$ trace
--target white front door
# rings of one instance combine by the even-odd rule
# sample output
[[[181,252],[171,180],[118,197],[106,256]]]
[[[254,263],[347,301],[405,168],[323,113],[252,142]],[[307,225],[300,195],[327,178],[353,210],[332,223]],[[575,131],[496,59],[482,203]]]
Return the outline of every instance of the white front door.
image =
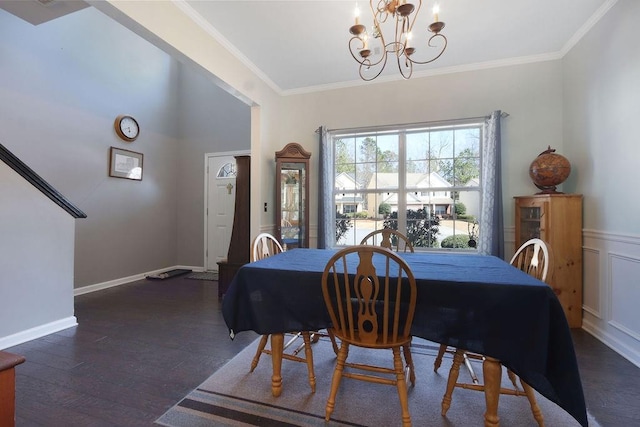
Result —
[[[218,271],[217,262],[227,258],[233,224],[236,188],[236,162],[234,156],[228,155],[219,155],[212,154],[207,156],[207,177],[205,222],[206,226],[206,243],[205,253],[206,262],[205,269]]]

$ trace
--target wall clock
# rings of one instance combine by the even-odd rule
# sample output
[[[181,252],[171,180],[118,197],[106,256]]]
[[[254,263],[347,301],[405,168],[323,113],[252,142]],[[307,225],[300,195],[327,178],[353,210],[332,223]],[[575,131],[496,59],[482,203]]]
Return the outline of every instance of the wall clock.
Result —
[[[138,122],[131,116],[127,115],[120,115],[115,118],[114,127],[117,134],[120,138],[127,142],[132,142],[138,137],[140,130]]]

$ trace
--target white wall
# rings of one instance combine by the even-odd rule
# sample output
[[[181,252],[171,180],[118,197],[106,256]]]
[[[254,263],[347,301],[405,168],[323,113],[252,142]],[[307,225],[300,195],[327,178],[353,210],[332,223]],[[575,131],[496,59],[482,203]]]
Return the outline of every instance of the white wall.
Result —
[[[1,276],[0,285],[0,349],[7,348],[22,342],[75,325],[73,291],[74,218],[34,187],[6,164],[0,160],[0,265]]]
[[[180,75],[177,100],[180,113],[179,129],[180,137],[177,173],[177,185],[180,190],[174,202],[177,209],[177,265],[204,266],[204,199],[205,153],[249,150],[251,142],[250,107],[219,88],[209,80],[204,71],[195,72],[183,66]]]
[[[584,195],[584,318],[583,327],[640,367],[640,279],[640,224],[637,220],[640,209],[640,200],[637,189],[640,148],[638,136],[638,118],[640,114],[640,56],[637,43],[640,38],[640,2],[633,0],[619,0],[607,14],[569,53],[563,60],[564,118],[565,155],[572,161],[572,173],[567,184]]]
[[[251,106],[251,189],[251,205],[263,207],[263,203],[273,204],[273,185],[275,147],[287,145],[279,136],[280,107],[281,99],[274,89],[218,42],[204,29],[194,24],[190,17],[180,7],[180,3],[169,2],[111,1],[88,1],[95,7],[148,40],[185,64],[193,64],[210,73],[222,88]],[[262,223],[273,220],[273,211],[270,207],[267,213],[260,209],[251,209],[251,235],[257,234]]]
[[[91,7],[36,27],[0,10],[0,95],[3,101],[0,105],[0,141],[10,150],[85,213],[87,218],[76,222],[75,286],[80,287],[174,265],[176,260],[175,237],[176,221],[173,203],[176,193],[175,180],[177,144],[176,105],[172,98],[177,79],[177,63],[164,53]],[[144,155],[142,182],[108,177],[110,146],[136,151]],[[119,139],[113,129],[114,117],[124,113],[133,115],[140,124],[142,133],[134,143],[127,143]]]
[[[220,88],[197,68],[183,64],[94,8],[88,8],[35,27],[0,9],[0,137],[1,142],[88,215],[76,224],[75,288],[101,285],[180,265],[199,267],[204,266],[204,178],[204,153],[250,148],[250,107]],[[107,171],[108,155],[111,145],[144,154],[143,180],[139,182],[109,177]],[[134,143],[125,143],[113,131],[114,117],[124,113],[133,115],[141,125],[141,134]]]
[[[24,247],[9,244],[3,235],[0,247],[0,261],[11,263],[12,269],[0,276],[0,304],[13,304],[8,309],[1,305],[2,316],[11,316],[12,322],[0,330],[0,341],[9,339],[14,344],[73,325],[73,290],[80,293],[143,278],[145,274],[181,265],[200,267],[204,266],[204,152],[250,149],[251,107],[219,87],[196,66],[183,64],[94,8],[88,8],[35,27],[0,9],[0,142],[85,213],[88,217],[71,223],[69,247],[64,234],[66,227],[51,226],[60,245],[51,242],[52,235],[45,233],[29,234]],[[108,177],[109,149],[112,145],[144,154],[142,182]],[[0,215],[11,217],[12,222],[3,221],[2,226],[13,232],[40,228],[57,219],[41,218],[47,209],[16,216],[8,190],[0,206]],[[125,113],[133,115],[141,125],[141,134],[134,143],[125,143],[116,136],[113,127],[115,116]],[[23,285],[25,280],[37,282],[39,286]],[[33,254],[24,248],[35,244],[36,250]]]

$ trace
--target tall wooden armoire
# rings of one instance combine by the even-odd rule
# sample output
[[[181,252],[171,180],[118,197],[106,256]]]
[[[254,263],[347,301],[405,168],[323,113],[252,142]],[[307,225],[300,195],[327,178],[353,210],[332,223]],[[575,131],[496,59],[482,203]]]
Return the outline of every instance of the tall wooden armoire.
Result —
[[[547,283],[553,288],[563,308],[570,327],[577,328],[582,327],[582,293],[583,289],[582,240],[582,194],[573,194],[555,193],[515,197],[515,249],[531,238],[540,238],[548,244],[552,253],[552,270],[548,271]]]
[[[236,178],[236,195],[234,215],[231,238],[228,253],[227,259],[218,262],[219,274],[218,287],[218,296],[222,297],[226,292],[238,269],[243,265],[249,263],[250,259],[250,169],[250,156],[244,155],[242,156],[235,156],[237,173]]]

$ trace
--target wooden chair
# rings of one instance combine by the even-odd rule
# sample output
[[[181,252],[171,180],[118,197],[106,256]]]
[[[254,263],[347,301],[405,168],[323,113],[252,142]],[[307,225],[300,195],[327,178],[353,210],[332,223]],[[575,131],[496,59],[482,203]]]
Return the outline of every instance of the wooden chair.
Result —
[[[509,264],[544,282],[546,280],[549,268],[551,262],[550,249],[544,241],[540,239],[535,238],[529,240],[520,246],[512,258]]]
[[[277,239],[272,235],[268,233],[260,233],[253,241],[251,247],[251,263],[268,257],[282,252],[284,251],[283,248]]]
[[[312,340],[317,341],[317,338],[313,338],[313,332],[305,331],[289,334],[290,337],[284,345],[282,358],[307,364],[309,381],[312,392],[315,392],[316,384],[313,363],[313,357],[311,345]],[[261,233],[256,237],[252,243],[251,252],[251,260],[252,262],[283,252],[283,248],[275,237],[268,233]],[[265,348],[269,339],[269,335],[262,335],[255,355],[252,361],[250,372],[253,372],[258,365],[260,357],[263,353],[271,355],[271,350]],[[291,352],[287,352],[288,348],[292,346],[300,337],[304,341]],[[304,348],[305,356],[304,358],[298,355]]]
[[[473,369],[470,359],[483,360],[485,356],[460,349],[449,348],[445,345],[441,344],[434,366],[434,372],[438,369],[445,352],[453,353],[454,357],[448,380],[447,387],[442,403],[442,416],[445,416],[451,404],[453,390],[457,387],[475,390],[484,391],[484,385],[480,383]],[[547,275],[551,261],[550,250],[544,241],[534,238],[521,245],[511,259],[511,265],[542,281],[546,280]],[[513,387],[500,387],[500,394],[527,396],[534,417],[540,427],[544,427],[544,417],[536,402],[534,390],[527,384],[516,376],[511,370],[506,370]],[[472,380],[471,384],[458,382],[459,369],[462,363],[466,365]],[[521,388],[517,385],[519,380]]]
[[[388,228],[383,229],[374,231],[365,236],[360,243],[361,245],[372,244],[370,243],[376,244],[379,238],[380,239],[379,246],[393,250],[396,252],[400,252],[401,248],[403,252],[414,252],[414,247],[406,236],[399,232]]]
[[[415,279],[409,267],[398,255],[387,249],[368,245],[359,245],[340,250],[328,262],[322,275],[322,289],[324,298],[333,326],[332,331],[340,341],[339,350],[326,409],[325,420],[329,421],[335,406],[336,396],[342,377],[346,377],[381,384],[396,385],[402,411],[402,426],[411,426],[411,420],[408,407],[407,376],[413,386],[415,380],[414,369],[410,351],[411,338],[410,329],[414,314],[417,294]],[[350,345],[374,350],[391,349],[393,354],[393,367],[347,362]],[[357,263],[357,267],[347,268]]]

